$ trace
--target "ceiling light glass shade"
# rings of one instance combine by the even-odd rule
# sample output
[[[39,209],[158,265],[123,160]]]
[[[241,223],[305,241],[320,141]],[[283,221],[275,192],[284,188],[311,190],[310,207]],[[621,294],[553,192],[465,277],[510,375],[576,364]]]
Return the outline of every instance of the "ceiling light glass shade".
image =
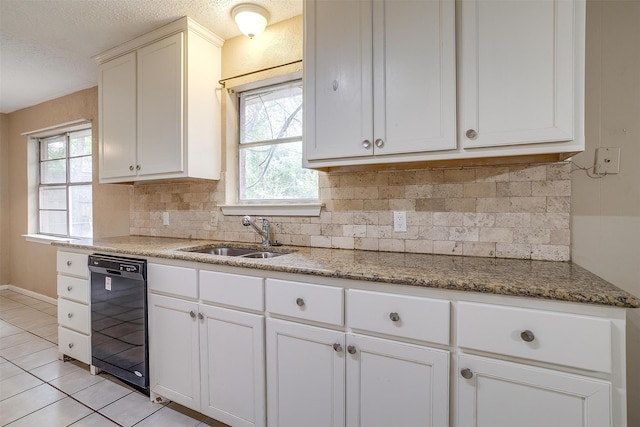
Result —
[[[259,6],[251,4],[241,4],[233,8],[232,15],[237,25],[241,32],[251,38],[262,33],[265,29],[268,22],[269,14],[265,9]]]

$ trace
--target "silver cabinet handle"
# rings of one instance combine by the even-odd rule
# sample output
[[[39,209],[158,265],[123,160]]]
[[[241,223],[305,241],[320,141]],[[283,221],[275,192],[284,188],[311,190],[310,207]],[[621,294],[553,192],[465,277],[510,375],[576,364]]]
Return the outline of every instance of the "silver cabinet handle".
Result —
[[[529,330],[526,330],[520,333],[520,335],[522,340],[526,342],[530,342],[534,341],[535,337],[534,333],[533,332]]]
[[[68,314],[68,318],[71,319],[73,317],[73,313],[69,312]]]
[[[398,322],[400,319],[400,317],[398,313],[396,312],[391,312],[389,315],[390,320],[394,322]]]
[[[72,265],[72,261],[70,260],[69,259],[66,263],[67,266],[71,266]]]
[[[334,343],[333,345],[333,349],[337,352],[342,352],[343,350],[341,344],[337,343]]]
[[[477,131],[473,129],[468,129],[465,134],[467,138],[471,139],[475,139],[477,136]]]
[[[375,142],[375,146],[379,148],[382,148],[384,145],[384,141],[381,139],[376,139]]]
[[[134,170],[134,166],[132,165],[130,165],[129,168],[130,171],[133,171]]]
[[[355,346],[351,345],[350,344],[347,348],[347,352],[352,355],[356,353],[356,351],[357,351]]]
[[[299,307],[303,307],[305,304],[304,300],[302,298],[298,298],[296,299],[296,303]]]
[[[141,166],[140,165],[136,165],[136,169],[138,172],[141,168]]]
[[[470,379],[473,377],[473,373],[470,369],[466,368],[461,370],[461,376],[466,379]]]
[[[191,318],[195,318],[196,316],[196,315],[194,311],[190,311],[190,312],[189,314]]]
[[[68,292],[71,292],[73,288],[72,287],[70,284],[67,288]]]
[[[367,149],[371,148],[371,141],[367,140],[363,140],[365,141],[362,141],[362,144],[363,148]]]
[[[69,343],[68,346],[71,350],[74,346],[74,344],[73,343]]]
[[[198,319],[202,320],[203,318],[204,320],[204,317],[202,313],[198,313]]]

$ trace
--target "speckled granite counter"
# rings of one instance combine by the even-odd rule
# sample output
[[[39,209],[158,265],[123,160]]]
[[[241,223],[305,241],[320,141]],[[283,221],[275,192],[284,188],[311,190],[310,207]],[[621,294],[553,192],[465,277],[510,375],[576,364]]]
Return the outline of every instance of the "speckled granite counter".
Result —
[[[133,256],[165,258],[300,274],[390,283],[395,284],[513,296],[540,298],[554,300],[635,308],[640,307],[640,299],[624,291],[573,263],[418,254],[296,247],[280,247],[273,250],[296,250],[292,253],[268,259],[253,259],[184,252],[179,249],[193,248],[214,244],[222,246],[226,242],[135,236],[120,237],[77,241],[69,243],[54,243],[60,247],[83,249],[98,252],[110,252]],[[233,242],[233,246],[249,246]]]

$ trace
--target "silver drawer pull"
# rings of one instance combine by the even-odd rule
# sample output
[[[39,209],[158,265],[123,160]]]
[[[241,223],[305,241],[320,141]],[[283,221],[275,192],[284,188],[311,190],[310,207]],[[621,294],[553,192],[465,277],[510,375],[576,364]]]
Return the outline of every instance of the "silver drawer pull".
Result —
[[[204,317],[202,313],[198,313],[198,319],[202,320],[203,318],[204,320]]]
[[[374,143],[377,148],[382,148],[384,145],[384,141],[381,139],[376,139]]]
[[[475,139],[477,136],[477,131],[473,129],[468,129],[465,134],[467,138],[471,139]]]
[[[67,288],[67,291],[70,292],[71,292],[73,288],[72,287],[70,284]]]
[[[69,312],[68,314],[68,318],[71,319],[73,317],[73,313]]]
[[[389,315],[390,320],[394,322],[398,322],[400,319],[400,317],[398,313],[396,312],[391,312]]]
[[[130,165],[129,168],[130,171],[133,171],[134,170],[134,166],[132,165]]]
[[[356,350],[355,346],[351,345],[350,344],[347,348],[347,352],[352,355],[356,353],[357,350]]]
[[[526,342],[530,342],[534,341],[535,337],[534,333],[533,332],[529,330],[524,330],[526,331],[521,332],[520,337],[521,335],[522,340]]]
[[[342,352],[343,350],[341,344],[337,343],[334,343],[333,345],[333,349],[337,352]]]
[[[461,376],[466,379],[470,379],[473,377],[473,373],[470,369],[466,368],[461,370]]]
[[[194,311],[190,311],[190,312],[189,314],[191,318],[195,318],[196,316],[196,315]]]
[[[296,303],[299,307],[303,307],[305,304],[304,300],[302,298],[298,298],[296,299]]]
[[[74,344],[73,343],[69,343],[68,346],[71,350],[74,346]]]
[[[370,148],[372,144],[371,141],[367,140],[363,140],[365,141],[362,141],[362,144],[363,148],[368,149]]]
[[[67,266],[71,266],[72,265],[72,261],[70,260],[69,259],[66,263]]]

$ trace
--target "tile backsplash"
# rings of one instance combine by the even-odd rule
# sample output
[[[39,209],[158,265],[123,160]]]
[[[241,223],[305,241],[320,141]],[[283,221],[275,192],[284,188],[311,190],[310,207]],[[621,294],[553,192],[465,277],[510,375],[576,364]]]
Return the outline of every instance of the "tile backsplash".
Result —
[[[385,251],[564,261],[570,260],[570,202],[571,198],[570,163],[562,163],[509,166],[486,166],[444,169],[319,173],[320,201],[325,204],[319,217],[268,217],[272,224],[272,239],[290,245]],[[223,181],[209,182],[135,184],[131,198],[131,234],[251,242],[260,242],[259,235],[241,224],[239,216],[223,216],[219,207],[225,200]],[[393,232],[393,211],[406,211],[407,232]],[[162,214],[169,211],[170,225],[162,226]]]

